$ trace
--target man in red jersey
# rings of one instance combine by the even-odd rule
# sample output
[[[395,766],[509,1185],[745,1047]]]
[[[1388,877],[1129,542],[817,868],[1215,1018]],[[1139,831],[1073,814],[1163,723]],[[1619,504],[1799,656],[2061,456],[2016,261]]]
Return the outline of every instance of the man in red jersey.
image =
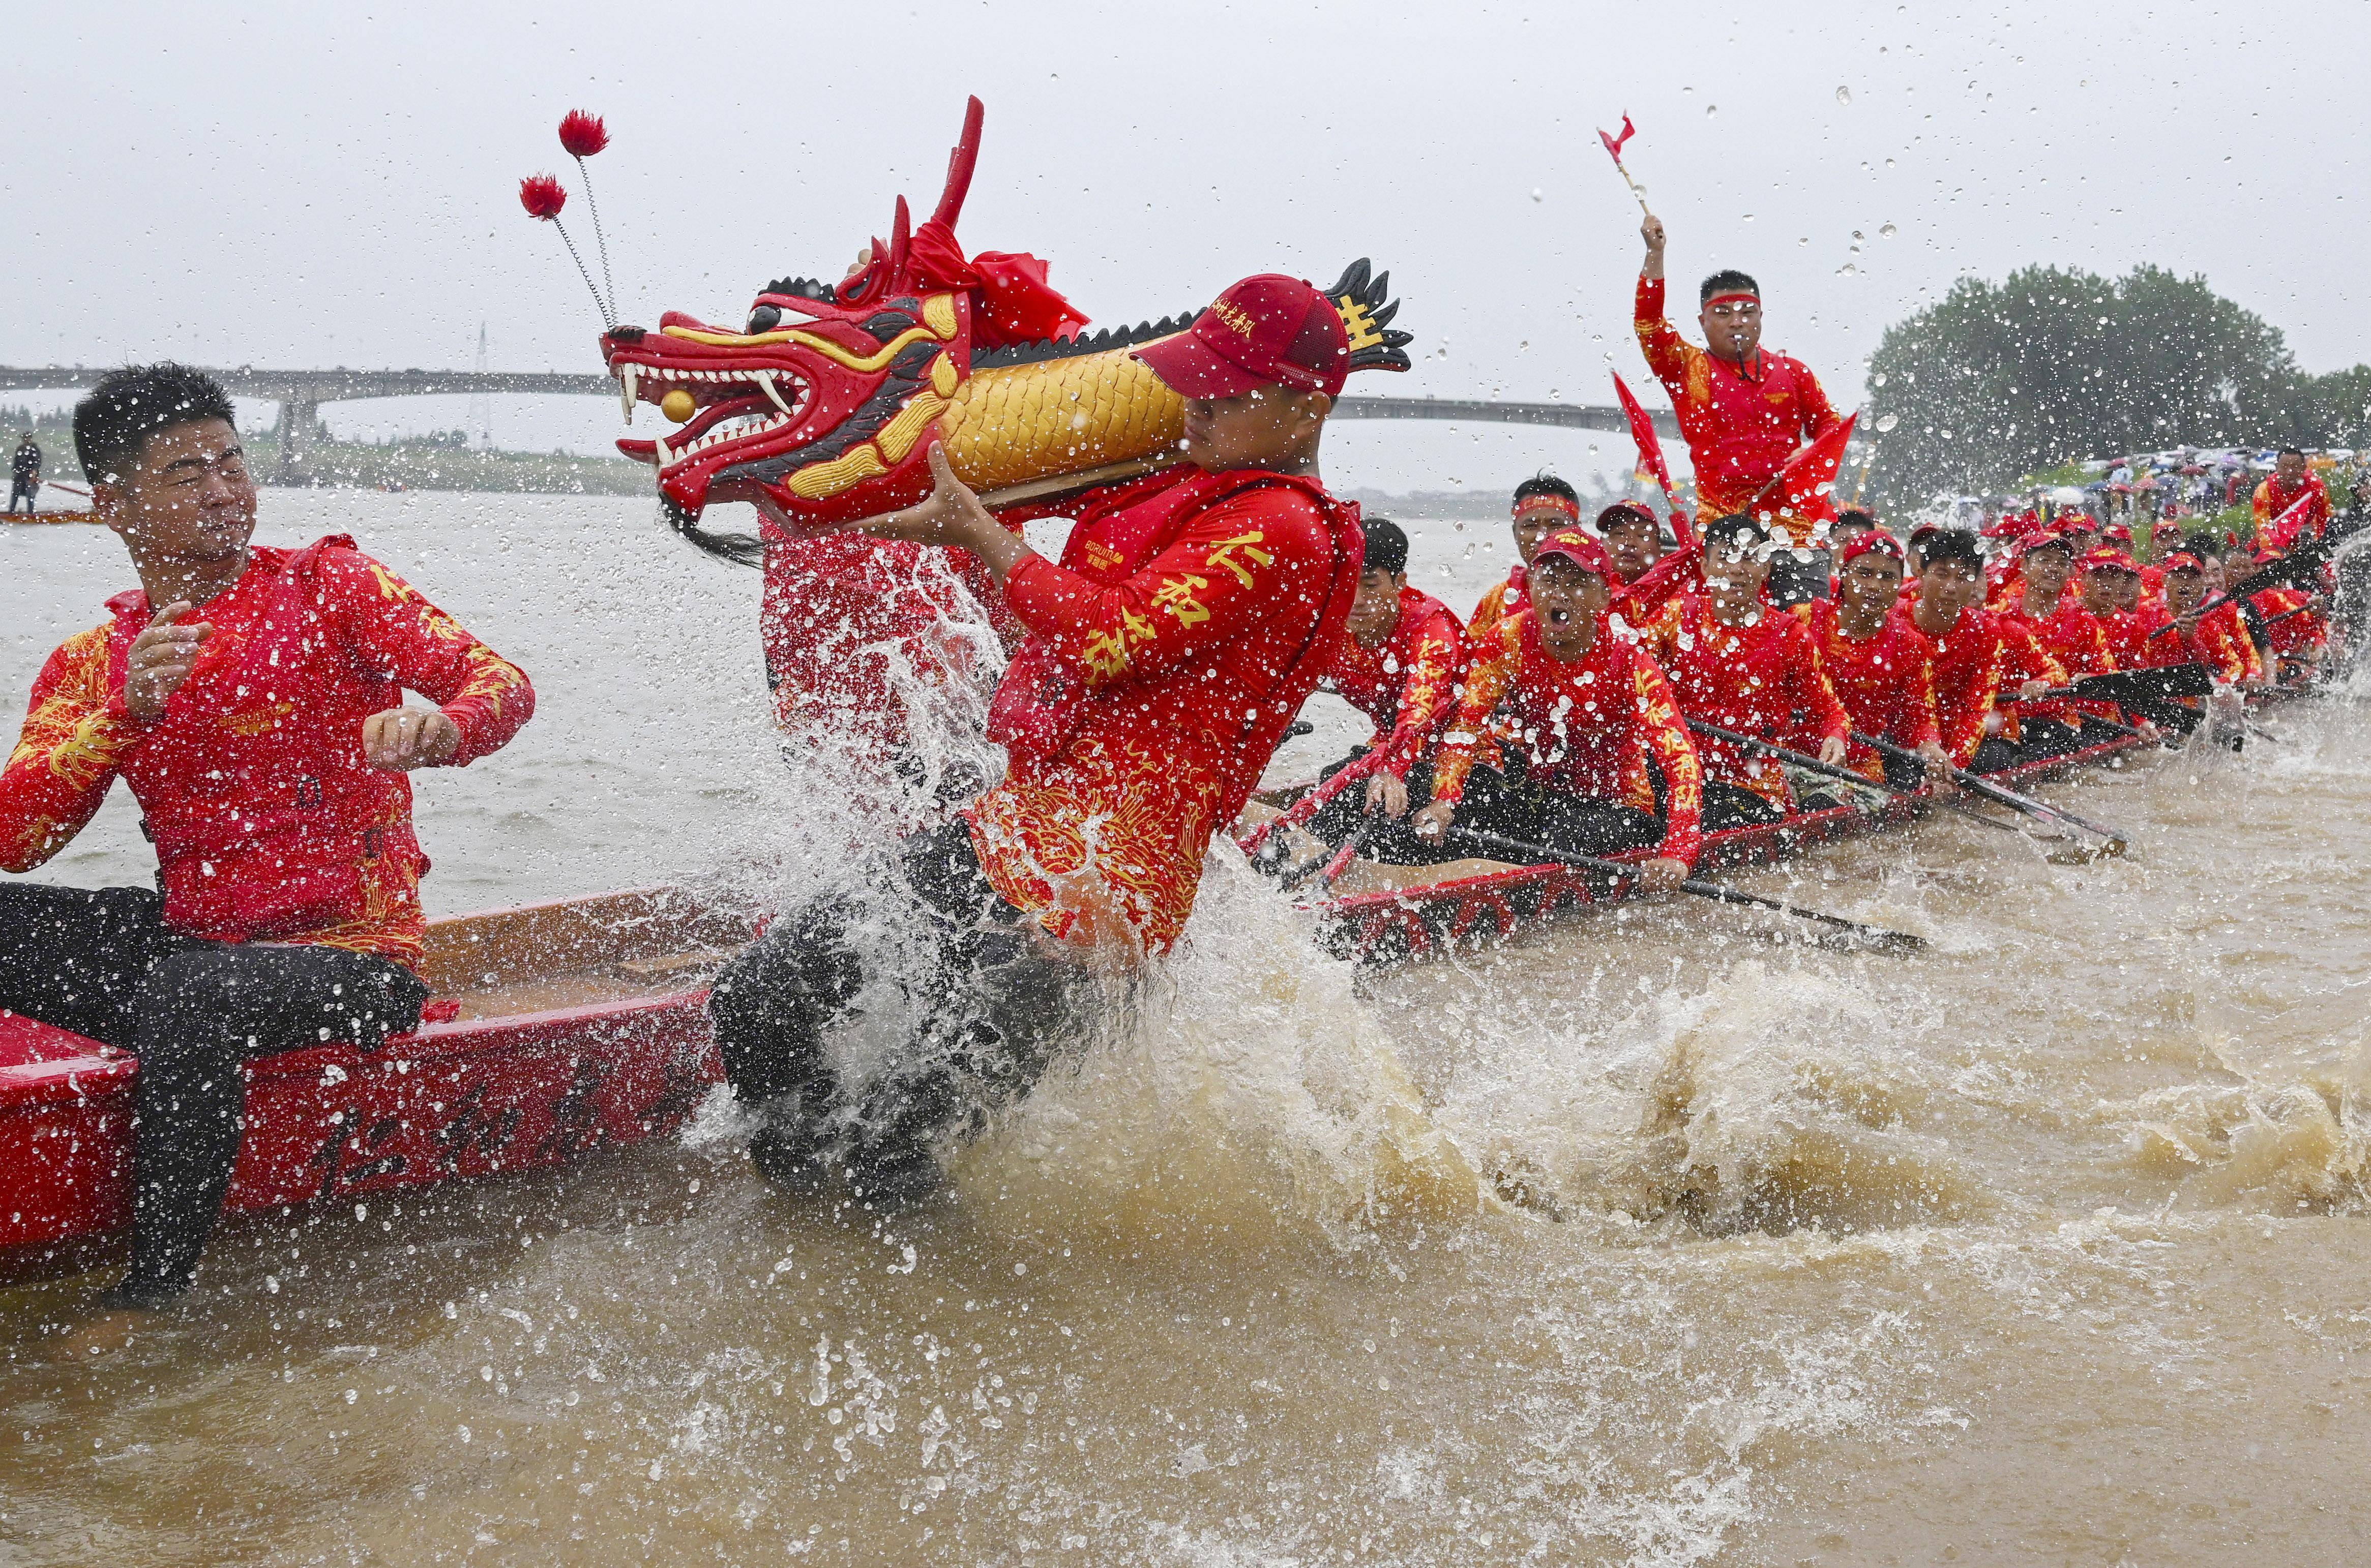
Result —
[[[1657,617],[1676,595],[1702,584],[1698,565],[1699,544],[1696,540],[1666,555],[1662,546],[1662,522],[1640,502],[1625,501],[1606,507],[1597,516],[1596,528],[1615,573],[1609,624],[1619,635],[1632,635]]]
[[[2249,596],[2246,606],[2252,614],[2251,627],[2260,640],[2259,653],[2270,666],[2268,674],[2284,684],[2305,680],[2318,668],[2327,640],[2329,596],[2277,583]],[[2226,570],[2241,573],[2279,559],[2278,552],[2261,548],[2249,563],[2230,563]]]
[[[1469,654],[1464,629],[1446,605],[1407,583],[1408,540],[1404,531],[1386,518],[1365,518],[1363,571],[1345,630],[1317,687],[1341,697],[1371,720],[1375,729],[1370,740],[1321,773],[1321,780],[1364,760],[1375,746],[1386,754],[1363,784],[1340,791],[1310,819],[1305,829],[1322,841],[1336,847],[1357,830],[1364,815],[1380,812],[1394,824],[1407,816],[1411,799],[1429,800],[1430,765],[1425,755],[1453,711]],[[1372,859],[1394,860],[1396,833],[1385,827],[1364,851]]]
[[[1769,572],[1770,536],[1755,519],[1742,515],[1713,519],[1703,525],[1705,591],[1680,594],[1642,633],[1640,640],[1669,677],[1684,716],[1817,755],[1824,762],[1840,765],[1845,758],[1851,719],[1821,671],[1810,636],[1795,616],[1771,608],[1762,595]],[[1776,822],[1798,808],[1782,765],[1769,755],[1697,732],[1694,738],[1704,771],[1704,820],[1706,832]]]
[[[2281,449],[2276,457],[2274,470],[2254,490],[2250,505],[2259,545],[2284,554],[2301,538],[2319,539],[2327,527],[2332,512],[2324,482],[2310,471],[2304,453],[2293,447]]]
[[[1985,772],[2012,765],[2018,759],[2015,747],[1998,739],[2001,720],[1995,703],[2004,689],[2029,697],[2065,683],[2065,674],[2028,629],[1981,608],[1984,568],[1974,535],[1960,530],[1939,529],[1924,540],[1917,597],[1906,605],[1898,604],[1894,615],[1930,643],[1938,727],[1944,749],[1956,767]]]
[[[2081,604],[2079,587],[2074,582],[2076,556],[2067,536],[2040,533],[2028,536],[2018,543],[2018,596],[1995,612],[2029,631],[2072,678],[2111,672],[2116,666],[2100,624]],[[2118,715],[2112,703],[2053,702],[2007,706],[2003,737],[2030,757],[2065,755],[2087,744],[2080,726],[2086,715],[2112,720]]]
[[[1646,360],[1671,397],[1694,466],[1701,516],[1715,517],[1777,508],[1780,499],[1771,483],[1801,444],[1828,434],[1843,422],[1814,375],[1798,360],[1762,349],[1763,311],[1758,284],[1746,273],[1730,270],[1715,272],[1700,285],[1700,322],[1707,345],[1703,351],[1685,341],[1665,317],[1665,230],[1660,220],[1649,214],[1641,226],[1647,251],[1635,298],[1634,326]],[[1799,513],[1784,513],[1776,520],[1795,547],[1810,547],[1834,510],[1825,500],[1816,500]]]
[[[1074,1002],[1100,967],[1126,972],[1174,944],[1192,909],[1211,835],[1236,815],[1342,638],[1364,560],[1357,507],[1333,499],[1316,475],[1323,426],[1350,363],[1349,340],[1331,302],[1304,281],[1268,273],[1234,283],[1186,331],[1133,351],[1185,403],[1184,465],[1093,504],[1073,528],[1058,563],[1037,555],[982,507],[933,447],[934,494],[862,526],[876,535],[974,551],[1028,634],[997,691],[989,731],[1011,754],[1007,775],[945,827],[911,836],[865,872],[872,892],[822,895],[786,914],[719,975],[709,1003],[729,1082],[763,1117],[750,1150],[762,1174],[789,1188],[812,1191],[844,1165],[860,1194],[884,1205],[915,1201],[936,1188],[942,1139],[981,1128],[996,1106],[1024,1095],[1085,1014]],[[844,1058],[838,1042],[902,993],[902,1040]]]
[[[1502,582],[1494,585],[1477,605],[1470,622],[1468,634],[1478,641],[1487,641],[1499,619],[1525,605],[1525,577],[1537,542],[1550,531],[1576,524],[1579,518],[1579,495],[1568,483],[1551,474],[1540,473],[1518,484],[1510,508],[1511,531],[1518,559]]]
[[[369,1050],[416,1026],[427,988],[418,976],[424,928],[417,885],[428,864],[413,832],[409,769],[463,766],[503,745],[534,710],[527,678],[341,535],[297,550],[251,545],[258,501],[224,390],[202,372],[167,363],[110,373],[75,408],[75,440],[101,520],[123,540],[142,586],[108,601],[109,619],[59,646],[37,677],[20,740],[0,775],[0,870],[28,872],[55,855],[89,822],[120,776],[133,791],[157,854],[160,890],[0,885],[0,1007],[133,1051],[141,1064],[134,1086],[133,1267],[104,1304],[122,1313],[163,1308],[188,1290],[225,1198],[240,1137],[243,1060],[340,1038]],[[405,708],[406,687],[441,706]]]
[[[1478,645],[1459,707],[1435,762],[1432,800],[1415,819],[1418,837],[1454,847],[1448,830],[1460,824],[1540,846],[1551,853],[1593,855],[1653,847],[1658,853],[1639,868],[1646,891],[1669,891],[1687,876],[1700,842],[1700,774],[1694,751],[1667,682],[1649,656],[1606,626],[1613,568],[1601,544],[1577,526],[1548,535],[1534,554],[1532,605],[1500,622],[1491,641]],[[1512,729],[1506,741],[1494,743],[1488,729],[1496,714]],[[1495,745],[1498,766],[1482,765],[1483,753]],[[1657,774],[1662,784],[1662,813],[1657,815]]]
[[[1834,596],[1796,606],[1793,612],[1802,620],[1822,672],[1850,718],[1853,732],[1891,741],[1941,766],[1949,762],[1940,744],[1932,681],[1932,644],[1893,616],[1904,574],[1904,552],[1901,544],[1883,532],[1857,531],[1840,549],[1842,567]],[[1954,788],[1939,766],[1923,774],[1914,766],[1852,741],[1845,754],[1845,764],[1869,778],[1913,790],[1925,781],[1945,793]]]

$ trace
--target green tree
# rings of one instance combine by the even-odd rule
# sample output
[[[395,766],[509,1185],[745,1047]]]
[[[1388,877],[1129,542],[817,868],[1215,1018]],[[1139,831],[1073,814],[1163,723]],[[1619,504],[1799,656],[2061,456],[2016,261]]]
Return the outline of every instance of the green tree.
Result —
[[[1883,504],[1901,511],[1937,493],[1998,490],[2018,477],[2086,456],[2104,457],[2186,444],[2359,445],[2371,421],[2371,365],[2317,378],[2301,374],[2278,329],[2212,290],[2205,280],[2145,265],[2114,281],[2079,270],[2035,266],[1999,282],[1962,278],[1941,301],[1889,328],[1871,363],[1868,401],[1878,444],[1871,485]]]

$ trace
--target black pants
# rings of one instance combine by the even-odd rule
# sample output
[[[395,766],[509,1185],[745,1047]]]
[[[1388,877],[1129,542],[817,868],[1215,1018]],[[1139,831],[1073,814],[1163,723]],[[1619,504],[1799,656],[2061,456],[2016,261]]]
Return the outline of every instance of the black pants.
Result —
[[[1414,814],[1431,800],[1431,762],[1420,760],[1410,767],[1405,778],[1410,809],[1399,818],[1376,821],[1360,852],[1368,859],[1388,864],[1427,864],[1462,857],[1462,853],[1442,854],[1440,846],[1416,838],[1412,825]],[[1359,780],[1343,789],[1303,824],[1305,831],[1331,847],[1337,848],[1379,814],[1366,811],[1367,780]],[[1321,783],[1361,759],[1369,749],[1362,745],[1320,772]],[[1282,835],[1271,835],[1268,842],[1281,847]]]
[[[130,1050],[141,1062],[133,1093],[134,1230],[133,1269],[113,1295],[118,1304],[157,1307],[188,1289],[226,1193],[242,1128],[244,1060],[340,1039],[369,1050],[416,1026],[428,988],[414,974],[387,959],[318,946],[209,942],[182,936],[165,927],[160,895],[137,887],[90,890],[0,884],[0,1007]]]
[[[1456,814],[1456,825],[1539,846],[1551,853],[1533,857],[1542,863],[1567,855],[1601,856],[1621,850],[1650,847],[1661,842],[1664,827],[1657,816],[1594,797],[1549,789],[1523,776],[1510,778],[1489,767],[1476,767],[1470,772]],[[1512,859],[1516,852],[1504,847],[1480,847],[1450,836],[1441,847],[1428,847],[1435,859],[1461,859],[1479,854],[1495,859]]]
[[[38,479],[29,485],[20,481],[12,484],[8,511],[12,515],[17,509],[17,502],[21,499],[25,504],[25,511],[29,514],[37,514]]]
[[[1744,787],[1724,781],[1706,778],[1704,782],[1702,799],[1702,829],[1707,833],[1774,824],[1784,820],[1785,812],[1762,795]]]
[[[708,1003],[727,1078],[738,1098],[765,1108],[766,1124],[752,1139],[752,1157],[768,1178],[794,1190],[814,1190],[836,1165],[845,1168],[858,1194],[895,1202],[920,1196],[937,1183],[936,1145],[950,1133],[967,1136],[985,1129],[990,1112],[1027,1095],[1081,1016],[1080,993],[1089,979],[1082,968],[1045,951],[986,880],[964,823],[908,836],[869,871],[861,893],[822,898],[782,916],[719,974]]]

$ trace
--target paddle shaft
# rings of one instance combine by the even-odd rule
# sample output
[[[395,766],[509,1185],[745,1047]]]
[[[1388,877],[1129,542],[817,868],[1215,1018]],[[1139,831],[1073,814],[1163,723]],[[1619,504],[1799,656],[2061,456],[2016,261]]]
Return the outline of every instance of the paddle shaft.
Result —
[[[1296,889],[1313,873],[1320,873],[1320,889],[1327,888],[1381,827],[1384,819],[1380,813],[1368,817],[1338,849],[1327,848],[1290,870],[1279,878],[1279,890],[1290,892]]]
[[[2041,819],[2074,826],[2093,834],[2120,847],[2130,841],[2122,832],[2091,822],[2078,815],[2018,793],[1973,773],[1951,766],[1946,769],[1952,780],[1974,793]],[[1852,737],[1871,749],[1926,766],[1936,766],[1913,751],[1856,731]]]
[[[1277,828],[1303,824],[1342,790],[1379,770],[1402,735],[1396,728],[1391,734],[1373,743],[1367,754],[1336,771],[1331,778],[1323,780],[1279,816],[1259,825],[1237,843],[1247,856],[1257,854]]]
[[[1729,905],[1764,909],[1836,928],[1885,947],[1910,950],[1924,949],[1926,941],[1913,934],[1874,927],[1691,877],[1677,885],[1682,892]],[[1533,861],[1595,870],[1636,884],[1641,871],[1637,866],[1599,857],[1572,854],[1483,830],[1452,826],[1449,834],[1478,845],[1519,854]]]
[[[1949,795],[1929,795],[1922,790],[1902,789],[1880,779],[1873,779],[1843,767],[1824,763],[1816,757],[1700,721],[1689,720],[1689,728],[1730,743],[1755,748],[1810,771],[1866,788],[1883,790],[1896,797],[1931,799],[1986,826],[2012,833],[2019,832],[2013,824],[1995,819],[1964,801]]]

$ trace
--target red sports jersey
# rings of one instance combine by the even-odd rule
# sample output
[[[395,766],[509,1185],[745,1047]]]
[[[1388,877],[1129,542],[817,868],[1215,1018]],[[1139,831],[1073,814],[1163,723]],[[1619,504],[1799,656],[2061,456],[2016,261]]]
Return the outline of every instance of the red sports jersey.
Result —
[[[1994,712],[1999,693],[2038,679],[2053,686],[2065,685],[2066,673],[2026,627],[1976,608],[1962,610],[1949,631],[1937,638],[1917,631],[1910,605],[1897,605],[1891,617],[1930,643],[1936,704],[1941,743],[1956,767],[1965,767],[1984,738],[1986,719]]]
[[[1516,748],[1528,777],[1553,789],[1590,796],[1651,814],[1656,808],[1652,767],[1660,768],[1664,784],[1665,836],[1658,855],[1692,863],[1701,842],[1701,771],[1670,685],[1655,663],[1636,643],[1613,635],[1601,619],[1585,657],[1570,663],[1556,660],[1544,648],[1528,610],[1501,620],[1489,645],[1477,648],[1456,717],[1444,737],[1435,768],[1433,800],[1456,801],[1480,750],[1491,743],[1490,725],[1494,712],[1508,720],[1502,749]]]
[[[984,870],[1000,896],[1058,935],[1118,936],[1099,916],[1113,910],[1145,949],[1166,948],[1190,915],[1209,836],[1240,811],[1280,737],[1311,692],[1344,629],[1364,549],[1356,504],[1336,502],[1314,478],[1250,469],[1212,475],[1188,467],[1105,499],[1072,529],[1059,563],[1031,556],[1007,574],[1006,601],[1030,635],[1011,663],[991,705],[989,732],[1012,755],[1005,779],[966,810]]]
[[[1396,736],[1382,767],[1403,779],[1453,710],[1469,654],[1465,631],[1447,605],[1412,587],[1400,589],[1396,624],[1383,642],[1370,650],[1346,630],[1319,681],[1319,688],[1338,694],[1367,716],[1375,726],[1375,745]]]
[[[1707,519],[1744,512],[1803,443],[1830,433],[1842,421],[1810,370],[1787,355],[1757,349],[1743,365],[1718,358],[1684,340],[1665,318],[1666,281],[1641,277],[1637,284],[1634,327],[1648,363],[1668,391],[1690,452],[1698,491],[1700,515]],[[1808,543],[1814,516],[1781,518],[1797,544]],[[1833,508],[1822,501],[1816,516],[1833,517]],[[1774,505],[1777,492],[1774,490],[1763,504]]]
[[[1833,601],[1814,601],[1796,607],[1831,686],[1850,717],[1853,730],[1912,748],[1939,740],[1931,667],[1932,643],[1891,616],[1870,638],[1851,638],[1841,630],[1839,606]],[[1883,779],[1882,758],[1878,752],[1855,741],[1848,744],[1847,766],[1873,779]]]
[[[462,737],[445,766],[460,767],[503,745],[534,711],[534,693],[526,676],[341,535],[300,550],[256,547],[241,577],[187,618],[212,626],[190,674],[152,724],[133,718],[123,698],[130,647],[155,612],[138,589],[108,600],[111,619],[61,644],[37,677],[20,740],[0,775],[0,870],[23,872],[46,861],[91,819],[119,775],[133,790],[157,851],[166,923],[185,935],[214,940],[260,940],[340,947],[417,965],[424,929],[417,883],[429,866],[413,832],[408,776],[366,763],[360,736],[365,718],[400,704],[405,687],[438,701]]]
[[[1751,626],[1729,626],[1716,619],[1706,600],[1690,593],[1678,597],[1641,635],[1640,641],[1667,674],[1684,715],[1794,749],[1815,750],[1822,739],[1847,740],[1852,720],[1824,675],[1810,635],[1798,617],[1765,608]],[[1697,734],[1695,742],[1706,776],[1752,790],[1785,812],[1797,806],[1781,763],[1766,754]]]

